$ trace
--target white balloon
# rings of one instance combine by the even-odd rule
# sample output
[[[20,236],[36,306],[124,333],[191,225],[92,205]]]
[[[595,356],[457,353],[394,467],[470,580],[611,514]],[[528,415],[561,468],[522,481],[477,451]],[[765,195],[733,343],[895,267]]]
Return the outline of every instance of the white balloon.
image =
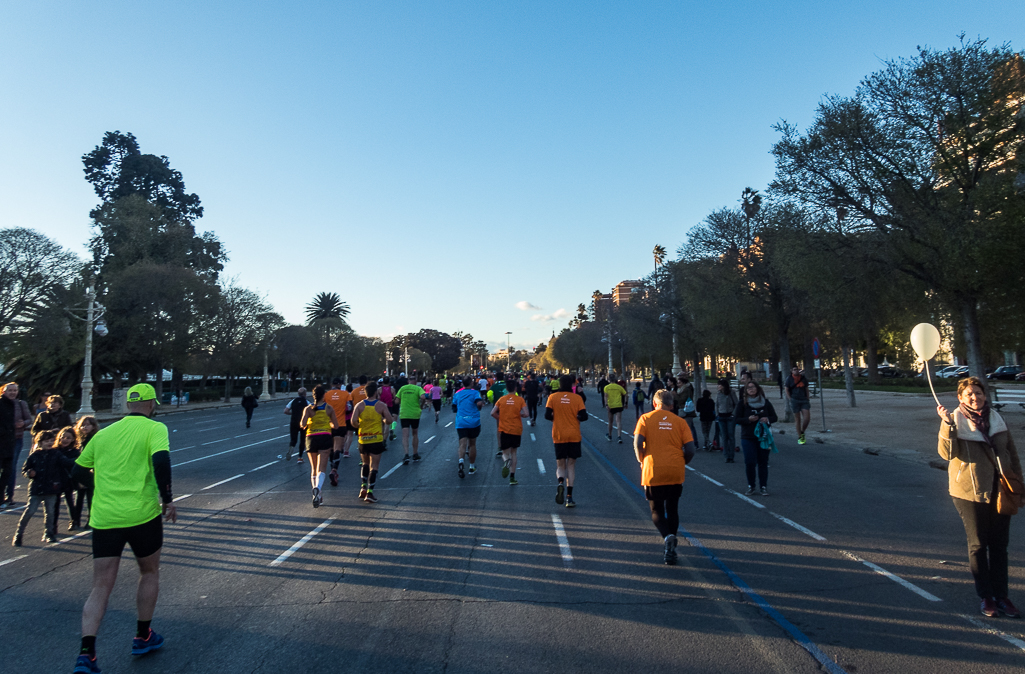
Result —
[[[923,361],[927,361],[933,357],[939,348],[941,339],[940,334],[937,328],[931,324],[925,323],[920,323],[913,328],[910,338],[911,344],[916,353]]]

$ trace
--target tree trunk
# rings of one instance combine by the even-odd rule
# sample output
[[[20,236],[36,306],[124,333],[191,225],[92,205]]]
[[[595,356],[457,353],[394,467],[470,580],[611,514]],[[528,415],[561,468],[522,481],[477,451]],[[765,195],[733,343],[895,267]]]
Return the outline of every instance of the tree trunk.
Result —
[[[852,350],[850,346],[844,345],[842,348],[842,355],[845,377],[845,386],[849,407],[856,407],[856,401],[854,387],[854,381],[853,372],[851,364],[851,356]]]
[[[224,402],[231,402],[231,395],[232,377],[230,373],[225,377],[225,389]]]
[[[778,339],[772,341],[770,349],[770,376],[780,372],[780,363],[781,357]]]
[[[878,370],[878,336],[875,330],[870,328],[866,340],[866,353],[865,358],[868,371],[868,379],[869,383],[878,384],[882,380]]]
[[[779,343],[779,358],[780,368],[782,372],[789,374],[791,370],[790,350],[788,328],[789,324],[785,322],[780,329],[778,341]],[[793,413],[789,397],[785,397],[785,410],[784,423],[791,423],[794,419]]]
[[[981,339],[976,302],[974,298],[964,298],[961,304],[961,312],[966,353],[969,369],[969,374],[978,378],[982,383],[987,396],[989,395],[989,387],[985,372],[985,365],[981,343]]]

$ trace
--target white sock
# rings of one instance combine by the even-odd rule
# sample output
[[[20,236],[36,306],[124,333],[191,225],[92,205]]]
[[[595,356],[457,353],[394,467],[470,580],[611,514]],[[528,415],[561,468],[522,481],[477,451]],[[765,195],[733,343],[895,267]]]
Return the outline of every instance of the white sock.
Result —
[[[475,464],[471,463],[470,465],[470,469],[474,469],[475,471]]]
[[[462,458],[460,458],[459,461],[460,464],[463,464],[464,463],[464,459]]]
[[[319,489],[322,489],[325,479],[325,472],[320,472],[317,477],[317,481],[315,486]]]

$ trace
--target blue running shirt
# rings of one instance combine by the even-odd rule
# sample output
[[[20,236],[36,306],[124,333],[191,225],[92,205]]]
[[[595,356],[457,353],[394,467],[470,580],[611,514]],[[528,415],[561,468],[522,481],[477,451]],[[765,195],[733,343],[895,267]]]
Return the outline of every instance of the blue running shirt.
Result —
[[[477,390],[465,388],[455,394],[453,398],[453,404],[457,407],[455,423],[455,428],[475,428],[481,426],[480,412],[475,403],[482,398]]]

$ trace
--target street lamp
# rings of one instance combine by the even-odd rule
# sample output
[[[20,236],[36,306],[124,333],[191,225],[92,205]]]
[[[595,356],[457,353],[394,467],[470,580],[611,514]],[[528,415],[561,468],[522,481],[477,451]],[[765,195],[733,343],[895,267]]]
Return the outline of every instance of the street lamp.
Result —
[[[260,397],[260,401],[266,401],[272,398],[269,388],[269,381],[268,358],[270,349],[277,350],[277,345],[273,343],[274,339],[272,338],[265,346],[264,355],[263,378],[262,376],[263,390]]]
[[[82,392],[82,399],[79,411],[79,415],[91,415],[95,413],[91,403],[94,382],[91,377],[93,332],[102,337],[107,335],[108,331],[103,318],[106,309],[101,305],[95,302],[96,294],[94,287],[90,286],[86,291],[87,306],[85,310],[87,314],[84,318],[75,314],[74,310],[68,309],[69,314],[79,320],[86,322],[87,327],[86,334],[85,357],[83,368],[83,377],[81,386]]]
[[[505,333],[507,336],[507,373],[511,368],[511,360],[510,341],[512,332],[508,331]]]

